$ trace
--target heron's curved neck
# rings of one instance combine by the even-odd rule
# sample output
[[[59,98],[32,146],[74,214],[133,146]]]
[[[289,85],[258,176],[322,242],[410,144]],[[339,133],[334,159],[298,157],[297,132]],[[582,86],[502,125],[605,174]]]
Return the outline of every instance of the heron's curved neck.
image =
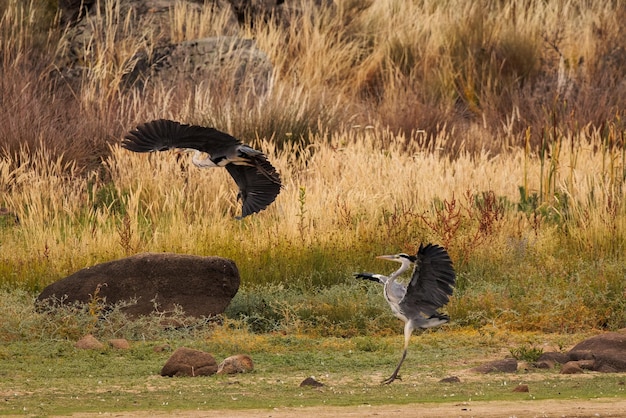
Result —
[[[211,159],[209,154],[206,158],[202,158],[203,154],[203,153],[197,150],[196,149],[192,157],[192,163],[198,167],[202,168],[213,167],[218,167],[218,165],[214,163]]]
[[[393,282],[398,277],[402,274],[410,267],[411,263],[408,259],[402,259],[402,264],[399,269],[398,269],[392,273],[389,277],[389,281],[387,282]]]

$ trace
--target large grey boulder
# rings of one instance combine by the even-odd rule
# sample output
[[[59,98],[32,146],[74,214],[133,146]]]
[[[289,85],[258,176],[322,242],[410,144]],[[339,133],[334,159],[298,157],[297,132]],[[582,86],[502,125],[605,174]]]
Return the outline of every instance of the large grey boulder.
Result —
[[[73,274],[46,287],[38,297],[38,303],[50,302],[65,303],[88,303],[96,296],[109,305],[124,301],[133,301],[137,302],[121,309],[132,318],[153,313],[157,308],[159,312],[173,312],[178,305],[186,315],[200,318],[222,314],[239,289],[240,280],[238,269],[232,260],[219,257],[207,257],[169,253],[144,253],[92,266],[78,271]]]
[[[263,95],[268,92],[273,68],[267,55],[257,47],[255,40],[224,36],[191,40],[155,48],[150,55],[143,53],[133,57],[133,70],[124,77],[124,83],[129,86],[143,87],[147,84],[192,88],[199,85],[212,86],[228,93],[236,93],[243,89],[255,95]]]
[[[307,8],[313,6],[317,8],[327,7],[334,11],[336,7],[334,0],[314,0],[306,4],[298,1],[272,0],[228,0],[237,19],[241,25],[253,25],[258,22],[266,22],[272,19],[277,23],[287,26],[291,24],[291,18],[302,14],[302,7]]]
[[[220,87],[225,80],[234,80],[235,89],[251,89],[253,94],[263,94],[268,88],[272,67],[266,54],[259,49],[253,40],[232,36],[238,34],[238,24],[230,4],[225,0],[115,0],[78,2],[74,0],[63,0],[59,5],[63,13],[73,23],[66,31],[64,53],[56,64],[60,71],[53,73],[76,88],[80,88],[82,79],[97,65],[104,52],[97,49],[107,47],[101,40],[112,38],[114,42],[135,48],[126,50],[122,47],[109,58],[122,63],[120,76],[124,87],[132,86],[142,88],[150,83],[180,92],[182,87],[189,91],[199,85],[213,83]],[[217,36],[177,42],[182,35],[172,29],[172,18],[174,10],[184,11],[185,15],[199,18],[207,13],[223,17],[227,22]],[[226,90],[225,94],[233,92]]]
[[[228,12],[232,7],[224,0],[214,0],[205,4],[203,0],[59,0],[59,7],[63,21],[71,25],[67,34],[70,49],[79,54],[93,47],[93,40],[105,35],[113,35],[120,40],[129,35],[139,38],[145,37],[147,28],[151,36],[150,42],[154,45],[171,42],[170,32],[171,20],[171,15],[175,7],[184,8],[187,13],[198,15],[209,7],[215,13]],[[233,25],[237,25],[235,15],[231,12]]]

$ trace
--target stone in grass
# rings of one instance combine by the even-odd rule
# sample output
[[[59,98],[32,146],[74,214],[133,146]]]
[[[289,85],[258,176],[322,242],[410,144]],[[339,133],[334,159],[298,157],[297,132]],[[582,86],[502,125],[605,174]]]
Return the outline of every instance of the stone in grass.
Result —
[[[486,373],[498,372],[513,373],[517,371],[518,364],[516,359],[512,358],[506,358],[506,359],[491,361],[483,364],[472,369],[471,370],[475,372],[487,374]]]
[[[616,332],[607,332],[587,339],[579,343],[569,351],[568,355],[570,361],[580,361],[585,360],[593,362],[591,368],[584,364],[578,364],[583,368],[589,368],[592,370],[602,372],[626,372],[626,330],[621,330]]]
[[[549,362],[553,364],[565,364],[569,359],[568,354],[561,352],[544,352],[540,356],[535,362]]]
[[[308,377],[302,381],[299,386],[302,387],[307,387],[305,386],[314,387],[320,387],[324,386],[324,384],[318,381],[313,377]]]
[[[117,349],[122,350],[126,350],[130,349],[130,344],[127,339],[122,338],[120,339],[110,339],[108,342],[111,347]]]
[[[217,372],[218,366],[214,358],[211,354],[198,350],[182,347],[174,351],[174,352],[166,362],[161,371],[161,376],[175,377],[188,376],[192,377],[213,375]]]
[[[161,344],[153,347],[153,351],[156,353],[168,351],[171,351],[172,349],[170,345],[168,344]]]
[[[560,374],[575,374],[584,373],[583,369],[579,366],[578,362],[575,361],[572,361],[565,363],[561,368]]]
[[[104,345],[91,334],[87,334],[75,343],[74,347],[79,349],[83,349],[100,350],[104,348]]]
[[[528,385],[524,384],[520,384],[514,388],[513,391],[514,392],[520,392],[524,393],[525,392],[529,392],[529,389]]]
[[[438,382],[443,383],[460,383],[461,381],[459,377],[455,376],[451,376],[442,379]]]
[[[219,364],[217,374],[228,374],[245,373],[253,371],[254,367],[253,361],[250,356],[243,354],[238,354],[229,357],[225,359]]]
[[[552,360],[547,359],[545,360],[539,360],[535,362],[532,364],[534,368],[541,369],[553,369],[555,366],[555,362]]]

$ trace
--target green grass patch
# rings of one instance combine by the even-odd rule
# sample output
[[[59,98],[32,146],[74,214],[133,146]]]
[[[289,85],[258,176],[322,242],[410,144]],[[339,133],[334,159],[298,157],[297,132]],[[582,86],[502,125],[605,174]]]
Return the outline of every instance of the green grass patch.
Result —
[[[318,338],[296,335],[225,334],[217,330],[212,338],[181,341],[133,341],[129,350],[104,349],[93,351],[75,349],[71,341],[12,342],[0,345],[0,391],[3,397],[0,414],[55,415],[82,412],[119,412],[141,410],[168,412],[179,410],[239,409],[314,406],[345,406],[501,400],[624,398],[623,375],[590,373],[574,376],[561,376],[555,370],[483,375],[470,374],[467,369],[502,353],[498,346],[518,343],[534,336],[526,334],[497,333],[491,336],[482,336],[462,330],[414,335],[401,380],[382,387],[379,382],[391,372],[400,354],[402,335],[386,337]],[[170,343],[173,349],[182,345],[211,352],[218,361],[236,351],[251,354],[256,369],[250,374],[188,378],[164,378],[158,374],[171,352],[155,352],[153,348],[164,343]],[[578,335],[534,335],[546,345],[553,346],[561,340],[573,341]],[[299,383],[311,375],[326,385],[321,388],[300,388]],[[438,383],[441,378],[460,375],[461,384]],[[521,383],[529,385],[530,393],[514,393],[512,388]],[[238,346],[234,348],[226,335],[238,336]]]

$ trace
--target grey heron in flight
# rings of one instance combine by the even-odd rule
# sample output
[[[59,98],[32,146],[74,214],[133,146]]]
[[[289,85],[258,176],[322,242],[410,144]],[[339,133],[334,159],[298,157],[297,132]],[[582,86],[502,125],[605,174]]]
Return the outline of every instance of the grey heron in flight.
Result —
[[[388,276],[368,272],[356,273],[355,277],[374,281],[383,284],[384,295],[394,315],[404,322],[404,347],[402,356],[398,365],[390,377],[384,380],[382,384],[389,384],[399,378],[399,371],[406,357],[409,343],[413,330],[436,327],[449,321],[449,317],[437,310],[447,304],[455,283],[455,273],[452,262],[447,252],[443,247],[433,244],[428,244],[424,246],[420,244],[420,248],[415,256],[402,253],[394,255],[385,255],[376,257],[401,263],[400,268]],[[395,280],[408,269],[413,263],[415,266],[408,287]]]
[[[193,164],[200,168],[225,167],[239,188],[238,198],[242,201],[242,218],[262,210],[271,204],[280,192],[282,186],[279,174],[262,152],[254,149],[228,134],[213,128],[194,125],[182,124],[178,122],[164,119],[159,119],[139,125],[136,129],[126,134],[122,142],[122,147],[135,152],[148,152],[163,151],[171,149],[195,150],[192,160]]]

